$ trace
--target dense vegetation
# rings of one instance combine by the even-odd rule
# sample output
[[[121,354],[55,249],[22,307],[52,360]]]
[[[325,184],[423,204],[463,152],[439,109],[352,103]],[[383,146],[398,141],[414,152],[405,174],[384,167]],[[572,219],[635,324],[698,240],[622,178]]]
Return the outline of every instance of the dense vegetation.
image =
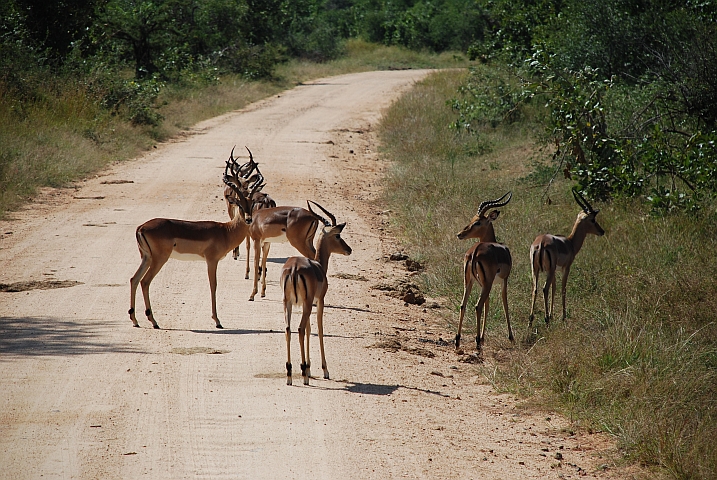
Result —
[[[698,209],[703,199],[714,194],[717,184],[717,52],[717,3],[627,0],[587,1],[546,0],[542,2],[518,2],[496,1],[490,10],[494,35],[486,36],[490,41],[476,42],[470,47],[471,57],[510,65],[501,77],[487,78],[482,70],[476,70],[463,89],[469,97],[455,104],[461,115],[457,125],[473,129],[500,121],[516,121],[528,103],[545,105],[545,140],[555,143],[556,170],[575,179],[584,190],[595,198],[603,200],[620,196],[645,198],[657,210]]]

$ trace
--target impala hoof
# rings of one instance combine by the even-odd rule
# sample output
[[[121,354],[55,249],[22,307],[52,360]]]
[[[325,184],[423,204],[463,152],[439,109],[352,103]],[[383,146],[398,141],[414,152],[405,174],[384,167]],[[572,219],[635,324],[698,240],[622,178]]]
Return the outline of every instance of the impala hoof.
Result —
[[[153,327],[155,329],[160,329],[159,325],[158,324],[154,324]]]
[[[216,324],[216,328],[219,329],[223,329],[224,327],[220,324]]]

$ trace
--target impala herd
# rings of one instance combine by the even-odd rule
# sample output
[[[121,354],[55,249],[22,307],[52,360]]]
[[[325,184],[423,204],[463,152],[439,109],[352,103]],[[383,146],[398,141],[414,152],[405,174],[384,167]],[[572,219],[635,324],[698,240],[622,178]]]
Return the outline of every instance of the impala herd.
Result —
[[[230,222],[192,221],[157,218],[148,221],[136,228],[136,239],[141,257],[141,264],[130,281],[131,293],[129,315],[134,327],[139,327],[135,314],[136,288],[141,284],[145,307],[145,314],[155,329],[160,328],[153,315],[149,295],[150,283],[170,257],[182,260],[204,260],[207,265],[211,296],[212,316],[217,328],[222,328],[216,309],[217,263],[231,251],[235,260],[239,257],[239,246],[246,241],[247,256],[245,279],[249,278],[250,265],[249,261],[250,245],[254,246],[253,288],[248,301],[253,301],[258,291],[258,281],[262,279],[261,298],[266,294],[266,263],[271,243],[289,242],[301,255],[288,258],[282,268],[279,283],[283,291],[287,356],[286,368],[288,385],[292,385],[291,342],[291,314],[294,306],[302,306],[302,314],[298,329],[301,355],[301,368],[304,384],[308,385],[310,376],[309,343],[311,329],[309,319],[314,305],[317,309],[317,323],[322,367],[325,379],[329,378],[323,343],[323,317],[324,299],[328,288],[327,273],[331,253],[350,255],[352,250],[340,236],[346,223],[337,224],[335,216],[315,202],[307,201],[307,207],[277,206],[275,201],[261,190],[265,186],[264,179],[248,147],[249,161],[241,165],[234,157],[234,148],[226,162],[223,180],[225,185],[224,194]],[[502,282],[502,302],[507,324],[509,341],[514,342],[507,301],[507,285],[512,266],[512,257],[508,248],[496,240],[493,224],[501,212],[497,210],[510,202],[513,193],[509,192],[498,199],[483,201],[468,225],[457,234],[459,240],[472,238],[479,240],[465,253],[463,265],[464,289],[455,346],[459,350],[463,322],[467,304],[474,282],[482,288],[476,305],[476,347],[481,350],[489,307],[489,298],[493,283],[498,277]],[[581,210],[568,237],[545,234],[536,237],[530,248],[532,279],[532,297],[529,325],[532,329],[540,272],[547,273],[543,290],[546,325],[553,316],[557,268],[562,270],[562,320],[566,318],[566,285],[571,266],[588,233],[601,236],[605,233],[596,220],[597,212],[574,187],[573,195]],[[320,224],[321,228],[314,248],[314,238]],[[330,221],[315,211],[312,202]]]

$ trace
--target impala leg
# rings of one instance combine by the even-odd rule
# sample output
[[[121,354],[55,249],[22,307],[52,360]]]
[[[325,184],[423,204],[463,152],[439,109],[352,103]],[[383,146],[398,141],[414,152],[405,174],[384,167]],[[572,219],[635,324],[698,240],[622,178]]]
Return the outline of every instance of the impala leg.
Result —
[[[261,269],[259,273],[262,278],[262,283],[261,298],[265,297],[266,287],[266,264],[271,244],[271,243],[267,242],[262,245]]]
[[[504,311],[507,323],[508,331],[508,337],[511,342],[514,342],[514,338],[509,316],[508,304],[507,299],[507,293],[508,279],[507,277],[503,279],[502,294],[502,298]]]
[[[472,288],[473,281],[467,266],[465,270],[464,285],[464,292],[460,309],[459,324],[457,333],[455,339],[455,346],[457,350],[460,346],[460,342],[462,327],[462,325],[464,318],[467,304]]]
[[[566,319],[566,288],[568,277],[570,270],[570,264],[569,266],[564,267],[563,271],[562,280],[562,290],[561,288],[562,296],[562,318],[564,322]]]
[[[552,289],[551,290],[550,312],[550,318],[552,319],[554,316],[554,302],[556,291],[557,275],[554,273],[551,284]]]
[[[231,203],[227,202],[229,218],[233,219],[235,215],[235,207]],[[238,246],[233,249],[232,254],[234,260],[238,260],[239,256],[239,246]]]
[[[251,237],[247,234],[246,241],[246,264],[245,279],[249,279],[250,267],[250,257],[251,241]]]
[[[153,257],[149,268],[146,274],[142,278],[140,282],[142,289],[146,309],[145,313],[148,319],[156,330],[160,328],[154,318],[150,303],[149,290],[150,285],[153,279],[161,269],[168,259],[169,258],[158,259],[157,257]]]
[[[141,264],[135,274],[130,280],[131,293],[129,315],[134,327],[139,327],[139,325],[135,313],[135,307],[136,291],[140,281],[146,273],[149,268],[151,262],[151,258],[148,255],[142,254]]]
[[[253,289],[250,296],[249,301],[254,301],[255,296],[258,291],[258,284],[259,266],[261,255],[261,241],[254,240],[254,276]]]
[[[484,286],[482,289],[480,297],[475,306],[476,320],[477,329],[476,340],[477,350],[481,351],[481,347],[484,342],[484,334],[485,324],[487,319],[489,299],[490,291],[490,287]],[[485,309],[485,314],[483,320],[481,317],[481,312]]]
[[[213,261],[207,260],[207,265],[210,288],[211,295],[212,313],[212,317],[214,320],[217,328],[221,329],[223,327],[219,321],[216,306],[217,270],[218,261]]]
[[[537,295],[539,283],[539,279],[538,275],[533,274],[533,286],[531,298],[531,306],[529,320],[529,328],[532,328],[534,317],[534,311]]]
[[[322,298],[317,301],[317,323],[319,342],[320,346],[321,360],[321,364],[323,371],[324,379],[329,379],[329,373],[325,357],[324,342],[323,335],[323,312],[324,302]]]
[[[298,330],[301,355],[301,369],[305,386],[309,384],[308,368],[309,368],[307,361],[307,353],[305,347],[304,339],[306,335],[306,330],[311,310],[311,305],[305,302],[303,306],[302,318]]]
[[[539,273],[540,271],[536,264],[536,257],[537,253],[533,252],[531,265],[532,285],[533,285],[531,299],[531,306],[529,318],[529,328],[532,328],[534,317],[534,311],[535,305],[539,284]]]
[[[287,350],[287,360],[286,364],[287,376],[287,385],[292,385],[292,369],[290,348],[291,342],[291,329],[290,329],[292,309],[292,304],[286,300],[284,301],[285,321],[286,325],[285,334]]]
[[[548,324],[550,319],[551,311],[549,307],[549,301],[548,299],[549,295],[549,291],[551,287],[554,283],[555,275],[555,271],[548,270],[547,273],[545,284],[543,288],[544,299],[545,309],[545,323]]]
[[[308,384],[308,380],[311,376],[310,346],[311,331],[310,314],[306,319],[305,333],[306,355],[305,366],[306,364],[305,374],[304,376],[305,380],[305,384],[309,385]]]

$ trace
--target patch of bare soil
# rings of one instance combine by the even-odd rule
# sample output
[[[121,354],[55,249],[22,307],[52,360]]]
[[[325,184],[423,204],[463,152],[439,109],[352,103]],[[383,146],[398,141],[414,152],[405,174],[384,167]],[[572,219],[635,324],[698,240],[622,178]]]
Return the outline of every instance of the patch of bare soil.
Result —
[[[42,290],[73,287],[82,284],[82,282],[67,280],[42,280],[38,281],[26,281],[16,282],[8,284],[0,283],[0,292],[23,292],[31,290],[40,289]]]
[[[224,354],[229,353],[229,351],[216,349],[207,347],[178,347],[170,349],[170,352],[175,354],[184,355],[206,354],[210,355],[219,354]]]

